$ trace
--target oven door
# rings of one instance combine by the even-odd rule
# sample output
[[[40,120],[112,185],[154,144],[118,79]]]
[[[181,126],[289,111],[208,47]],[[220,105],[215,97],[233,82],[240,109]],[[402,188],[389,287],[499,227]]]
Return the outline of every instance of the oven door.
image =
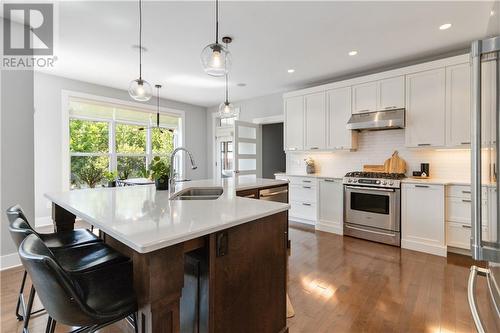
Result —
[[[400,232],[400,189],[393,189],[369,187],[345,185],[345,222],[359,225],[368,226],[375,228]]]

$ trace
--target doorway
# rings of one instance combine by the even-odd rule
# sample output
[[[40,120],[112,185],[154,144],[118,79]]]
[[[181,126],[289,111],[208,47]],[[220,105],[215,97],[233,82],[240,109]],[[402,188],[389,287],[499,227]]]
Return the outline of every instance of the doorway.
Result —
[[[262,177],[273,179],[275,178],[274,173],[285,172],[286,168],[286,156],[284,150],[284,140],[283,123],[273,123],[271,124],[262,124]]]

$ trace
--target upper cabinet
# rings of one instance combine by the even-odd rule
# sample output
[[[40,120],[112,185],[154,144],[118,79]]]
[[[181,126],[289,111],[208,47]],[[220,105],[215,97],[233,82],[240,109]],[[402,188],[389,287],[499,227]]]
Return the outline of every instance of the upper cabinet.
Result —
[[[326,100],[324,91],[314,94],[306,95],[304,98],[305,114],[304,112],[305,128],[305,149],[308,150],[326,149],[326,124],[327,126],[326,117]]]
[[[285,117],[284,127],[285,129],[285,150],[293,151],[294,150],[304,150],[304,99],[301,95],[297,97],[292,97],[285,99],[284,103],[285,111],[284,109]]]
[[[446,144],[451,147],[469,145],[470,143],[470,65],[467,63],[446,67]]]
[[[405,79],[403,75],[379,81],[378,82],[378,93],[377,106],[378,110],[383,110],[400,109],[405,107]]]
[[[446,89],[445,85],[446,79],[446,73],[444,68],[442,68],[411,74],[406,76],[406,126],[405,130],[406,144],[409,147],[441,147],[445,146],[445,121]]]
[[[328,111],[328,139],[327,148],[337,150],[349,150],[357,148],[357,132],[353,131],[347,129],[346,125],[351,115],[351,87],[345,87],[327,91]]]
[[[352,113],[361,113],[377,111],[377,106],[378,84],[376,81],[367,83],[356,85],[352,87]]]

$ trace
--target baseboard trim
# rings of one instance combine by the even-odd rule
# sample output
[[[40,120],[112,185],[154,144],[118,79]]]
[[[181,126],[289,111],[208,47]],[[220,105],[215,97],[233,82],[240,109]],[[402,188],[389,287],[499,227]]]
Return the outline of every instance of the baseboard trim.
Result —
[[[448,256],[447,255],[447,247],[445,246],[432,245],[414,241],[401,239],[401,246],[402,248],[426,253],[444,257]]]
[[[317,230],[325,232],[333,233],[339,235],[343,235],[343,226],[339,225],[334,225],[318,222],[315,227],[316,229]]]
[[[293,217],[289,216],[289,220],[291,221],[300,223],[309,225],[314,226],[316,225],[316,221],[309,220],[301,218],[295,217]]]
[[[18,253],[15,252],[10,254],[0,256],[0,271],[1,271],[16,267],[21,265],[21,262]]]

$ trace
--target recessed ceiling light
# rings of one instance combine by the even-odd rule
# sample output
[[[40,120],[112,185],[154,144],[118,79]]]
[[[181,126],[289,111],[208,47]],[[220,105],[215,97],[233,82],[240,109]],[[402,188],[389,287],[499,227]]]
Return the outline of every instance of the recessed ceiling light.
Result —
[[[288,69],[287,72],[290,73],[294,73],[295,71],[295,69]]]
[[[350,56],[354,56],[358,54],[358,51],[354,50],[351,51],[347,54]]]
[[[445,30],[449,29],[452,25],[451,23],[446,23],[442,25],[438,28],[441,30]]]

